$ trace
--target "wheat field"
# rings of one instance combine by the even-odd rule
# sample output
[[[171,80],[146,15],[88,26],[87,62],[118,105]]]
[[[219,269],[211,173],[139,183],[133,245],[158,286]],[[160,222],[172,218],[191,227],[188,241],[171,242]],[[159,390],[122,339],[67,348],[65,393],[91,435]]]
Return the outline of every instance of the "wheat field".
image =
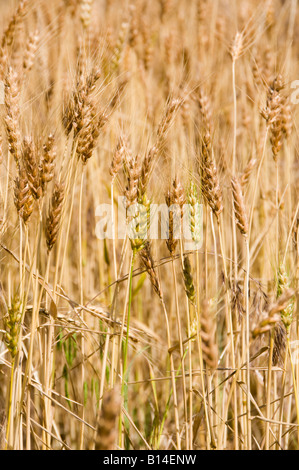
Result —
[[[298,306],[299,282],[299,148],[298,144],[299,66],[299,6],[297,0],[51,0],[0,0],[0,258],[0,450],[297,450],[299,446],[299,329]],[[154,218],[158,207],[166,208],[168,228],[162,237],[162,216]],[[157,237],[152,236],[153,219],[157,220]],[[119,225],[134,228],[120,234]]]

